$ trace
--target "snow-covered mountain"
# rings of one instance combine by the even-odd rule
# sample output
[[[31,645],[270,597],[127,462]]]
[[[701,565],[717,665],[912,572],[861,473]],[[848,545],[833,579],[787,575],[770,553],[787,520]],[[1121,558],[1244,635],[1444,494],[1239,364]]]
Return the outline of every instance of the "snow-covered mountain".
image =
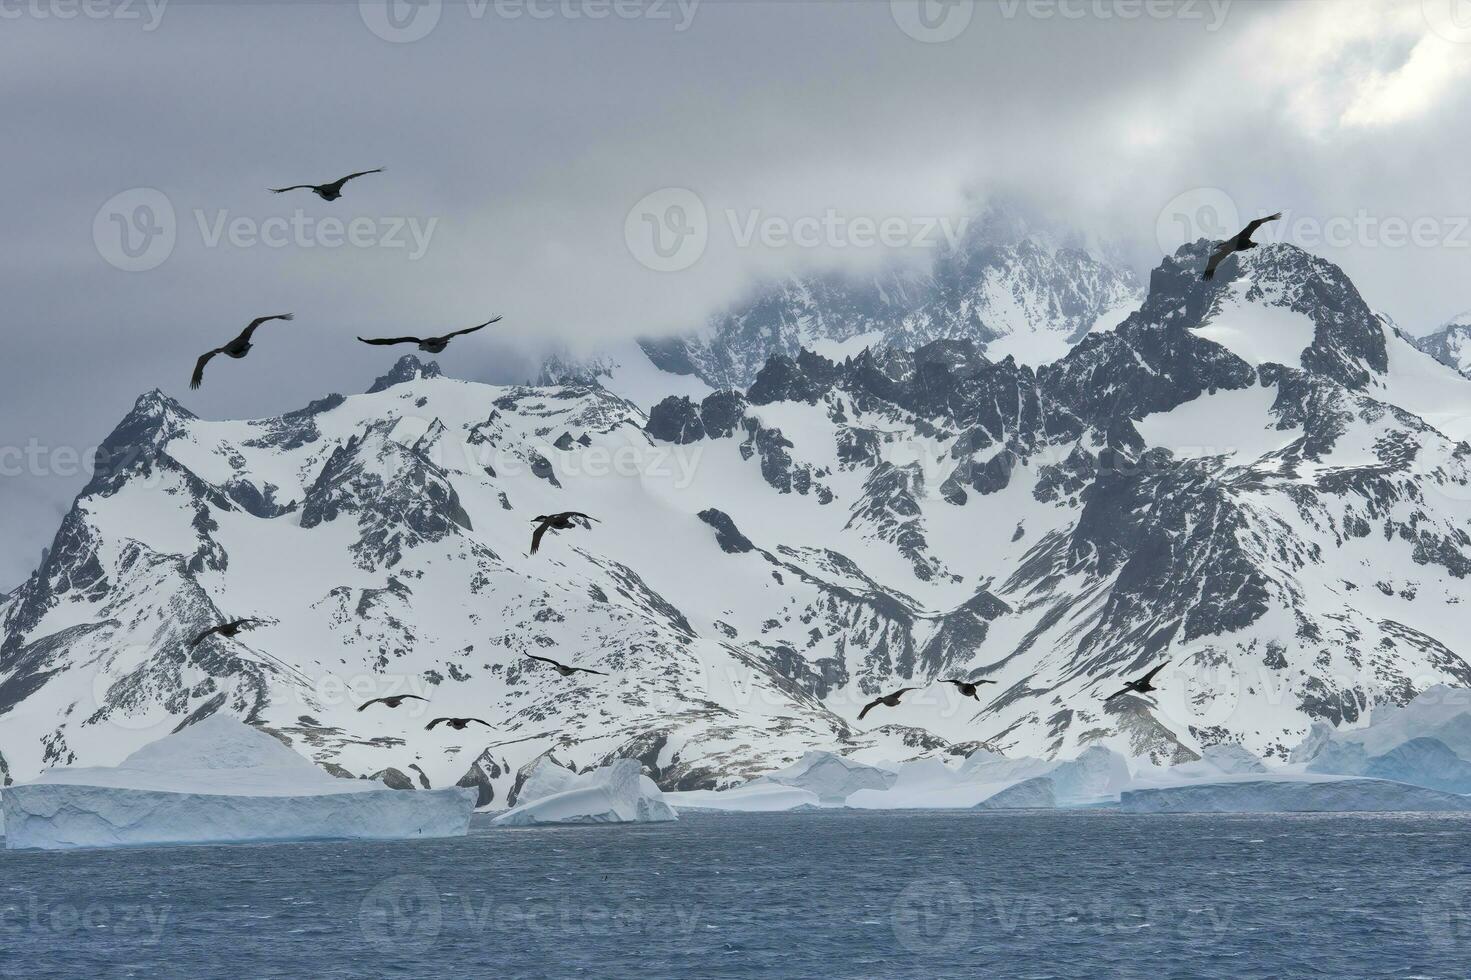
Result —
[[[1419,339],[1416,346],[1442,363],[1454,368],[1464,375],[1471,377],[1471,310],[1452,319],[1433,332]]]
[[[910,350],[938,340],[970,340],[993,361],[1009,356],[1034,367],[1059,359],[1091,329],[1109,329],[1138,307],[1143,294],[1135,277],[1124,265],[1106,260],[1106,247],[1089,247],[1065,233],[1022,217],[1016,204],[1003,201],[968,223],[960,240],[940,247],[933,266],[923,272],[899,266],[868,276],[835,271],[768,282],[690,334],[639,342],[641,349],[609,350],[582,361],[551,357],[543,367],[541,382],[649,372],[649,365],[714,390],[745,390],[773,354],[794,358],[805,349],[837,360],[870,347]]]
[[[504,388],[452,380],[409,356],[361,396],[332,396],[280,417],[246,422],[201,420],[159,391],[147,393],[105,442],[98,473],[66,518],[41,568],[0,603],[0,762],[18,780],[54,764],[107,764],[190,718],[225,709],[268,727],[339,775],[379,775],[404,788],[468,781],[502,805],[529,764],[548,751],[579,767],[636,756],[664,789],[710,788],[781,767],[817,747],[876,761],[975,748],[1053,757],[1101,744],[1168,762],[1227,741],[1282,759],[1315,721],[1355,722],[1375,703],[1402,703],[1433,683],[1471,685],[1463,627],[1471,548],[1471,384],[1383,326],[1338,267],[1287,244],[1230,258],[1210,284],[1198,278],[1209,244],[1200,241],[1162,262],[1138,311],[1041,368],[987,356],[968,337],[830,359],[810,351],[772,356],[745,389],[674,394],[644,409],[596,383]],[[571,508],[603,518],[592,530],[549,534],[538,555],[527,554],[532,517]],[[227,616],[260,616],[262,627],[187,651],[186,638]],[[1156,697],[1103,698],[1165,658]],[[607,673],[564,678],[522,653],[541,653]],[[933,680],[952,677],[992,680],[976,702]],[[424,730],[439,715],[477,716],[495,727]],[[899,686],[920,689],[858,721],[864,703]],[[394,692],[427,696],[396,709],[358,704]]]

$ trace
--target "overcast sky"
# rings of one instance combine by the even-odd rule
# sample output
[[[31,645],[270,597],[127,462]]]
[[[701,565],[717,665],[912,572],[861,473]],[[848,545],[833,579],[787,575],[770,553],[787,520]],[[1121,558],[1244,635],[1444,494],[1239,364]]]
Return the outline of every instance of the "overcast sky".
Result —
[[[0,360],[0,590],[25,577],[85,478],[69,461],[101,440],[142,391],[158,386],[204,417],[272,416],[330,391],[361,391],[396,355],[355,343],[352,335],[449,330],[504,313],[504,324],[439,358],[447,373],[499,381],[524,376],[549,345],[585,350],[610,340],[686,328],[763,276],[825,265],[927,260],[942,229],[1001,191],[1033,202],[1079,230],[1117,243],[1142,274],[1190,228],[1283,209],[1289,218],[1273,236],[1299,241],[1344,266],[1372,304],[1420,334],[1470,306],[1471,18],[1453,19],[1453,1],[1287,3],[1042,0],[975,4],[554,0],[378,4],[165,3],[81,8],[78,0],[0,0],[5,222],[0,273],[6,352]],[[186,387],[193,360],[258,315],[292,311],[298,320],[265,328],[248,362],[215,362],[201,392]],[[305,192],[274,196],[265,189],[382,166],[330,205]],[[865,238],[863,222],[888,226],[887,245]]]

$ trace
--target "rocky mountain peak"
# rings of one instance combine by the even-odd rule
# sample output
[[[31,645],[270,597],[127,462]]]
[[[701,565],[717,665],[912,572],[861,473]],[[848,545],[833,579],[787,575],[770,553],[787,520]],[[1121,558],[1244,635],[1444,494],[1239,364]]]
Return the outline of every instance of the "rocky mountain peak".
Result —
[[[367,393],[374,394],[399,384],[416,380],[438,378],[443,376],[437,361],[422,361],[417,355],[407,354],[401,357],[388,372],[375,380]]]

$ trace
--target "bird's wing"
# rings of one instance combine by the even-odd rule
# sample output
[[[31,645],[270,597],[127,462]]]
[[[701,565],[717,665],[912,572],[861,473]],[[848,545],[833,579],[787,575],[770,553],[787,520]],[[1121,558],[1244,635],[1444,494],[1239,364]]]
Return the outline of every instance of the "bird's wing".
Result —
[[[371,705],[387,700],[386,698],[381,697],[379,698],[371,699],[360,706],[357,711],[361,712]]]
[[[360,172],[356,172],[343,177],[334,182],[339,188],[348,181],[365,175],[383,172],[383,168],[377,168]]]
[[[1227,240],[1220,245],[1210,257],[1203,275],[1204,280],[1213,278],[1217,266],[1235,250],[1231,240]]]
[[[304,184],[302,185],[293,185],[288,187],[268,189],[275,193],[282,193],[298,189],[315,189],[315,185]]]
[[[399,696],[402,699],[413,699],[422,700],[427,702],[429,699],[416,695],[408,694]]]
[[[542,522],[533,533],[531,544],[531,554],[537,553],[541,540],[549,526],[549,522]]]
[[[211,627],[201,632],[190,641],[189,645],[190,649],[195,648],[207,638],[212,635],[217,631],[218,627]]]
[[[274,320],[294,320],[294,314],[280,314],[256,318],[249,323],[236,340],[242,340],[249,341],[256,329],[264,323]]]
[[[380,338],[373,339],[358,337],[361,342],[372,345],[391,345],[403,343],[413,343],[417,344],[422,342],[420,338],[414,337]]]
[[[535,660],[558,666],[562,666],[553,660],[548,658],[535,655],[523,651],[523,656]]]
[[[219,347],[200,356],[196,363],[194,371],[191,378],[190,385],[190,389],[198,389],[202,384],[205,366],[212,358],[222,352]]]
[[[985,679],[982,679],[971,682],[974,684],[998,684],[998,681]]]
[[[1147,683],[1161,670],[1168,665],[1169,661],[1162,663],[1151,670],[1141,679],[1140,684]]]
[[[605,672],[587,668],[577,667],[573,667],[572,670],[603,676],[607,676]]]
[[[862,720],[871,709],[882,703],[882,698],[876,699],[866,704],[859,714],[858,719]]]
[[[490,723],[483,720],[479,718],[471,718],[467,721],[472,721],[480,723],[486,727],[494,727]]]
[[[1104,700],[1105,702],[1110,701],[1119,696],[1129,693],[1129,689],[1125,688],[1108,696]]]
[[[1241,234],[1249,239],[1254,232],[1263,224],[1280,219],[1283,213],[1279,212],[1272,215],[1255,219],[1249,222]]]
[[[481,324],[446,334],[442,339],[446,339],[474,332],[501,320],[502,316],[497,316]]]
[[[963,682],[959,680],[951,679],[942,679],[941,682],[946,683],[950,683],[958,687],[962,686]]]
[[[243,618],[231,622],[229,625],[238,630],[254,629],[261,624],[261,620],[250,618]]]
[[[426,730],[431,730],[439,724],[450,720],[447,718],[435,718],[426,726]]]

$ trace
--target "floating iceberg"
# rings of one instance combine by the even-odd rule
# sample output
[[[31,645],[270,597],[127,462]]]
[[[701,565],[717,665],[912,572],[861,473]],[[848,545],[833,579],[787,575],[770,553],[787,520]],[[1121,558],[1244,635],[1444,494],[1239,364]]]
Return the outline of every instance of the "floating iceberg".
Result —
[[[667,793],[664,798],[678,812],[689,810],[701,810],[711,812],[777,812],[819,808],[821,804],[817,796],[809,790],[776,784],[753,782],[725,790],[701,790]]]
[[[824,805],[842,805],[852,793],[865,789],[889,789],[898,778],[895,773],[860,763],[825,751],[815,750],[807,752],[797,763],[775,773],[760,777],[752,782],[767,782],[804,789],[814,793]]]
[[[975,809],[990,810],[1033,809],[1053,809],[1057,804],[1053,781],[1048,776],[1037,776],[1020,781],[989,797],[976,805]]]
[[[270,735],[228,716],[216,715],[139,749],[114,768],[61,768],[49,770],[33,782],[8,786],[3,796],[7,849],[55,849],[162,844],[328,839],[389,839],[461,836],[466,834],[475,792],[460,788],[425,791],[393,791],[378,783],[332,777]]]
[[[1056,764],[1046,775],[1052,782],[1057,803],[1065,806],[1115,801],[1130,784],[1131,776],[1127,761],[1119,754],[1102,746],[1095,745],[1085,750],[1075,759]]]
[[[1320,722],[1291,754],[1292,762],[1305,765],[1310,773],[1361,776],[1395,781],[1452,793],[1471,793],[1471,705],[1471,691],[1439,685],[1426,690],[1403,707],[1381,706],[1372,712],[1368,726],[1339,732]]]
[[[1386,780],[1362,778],[1342,778],[1299,774],[1228,776],[1216,782],[1127,790],[1121,794],[1120,811],[1131,813],[1171,813],[1406,812],[1471,811],[1471,798]]]
[[[618,759],[612,765],[578,775],[544,760],[523,783],[516,806],[495,818],[493,824],[500,826],[526,826],[542,824],[659,822],[676,820],[677,816],[653,781],[642,774],[640,764],[634,759]]]

